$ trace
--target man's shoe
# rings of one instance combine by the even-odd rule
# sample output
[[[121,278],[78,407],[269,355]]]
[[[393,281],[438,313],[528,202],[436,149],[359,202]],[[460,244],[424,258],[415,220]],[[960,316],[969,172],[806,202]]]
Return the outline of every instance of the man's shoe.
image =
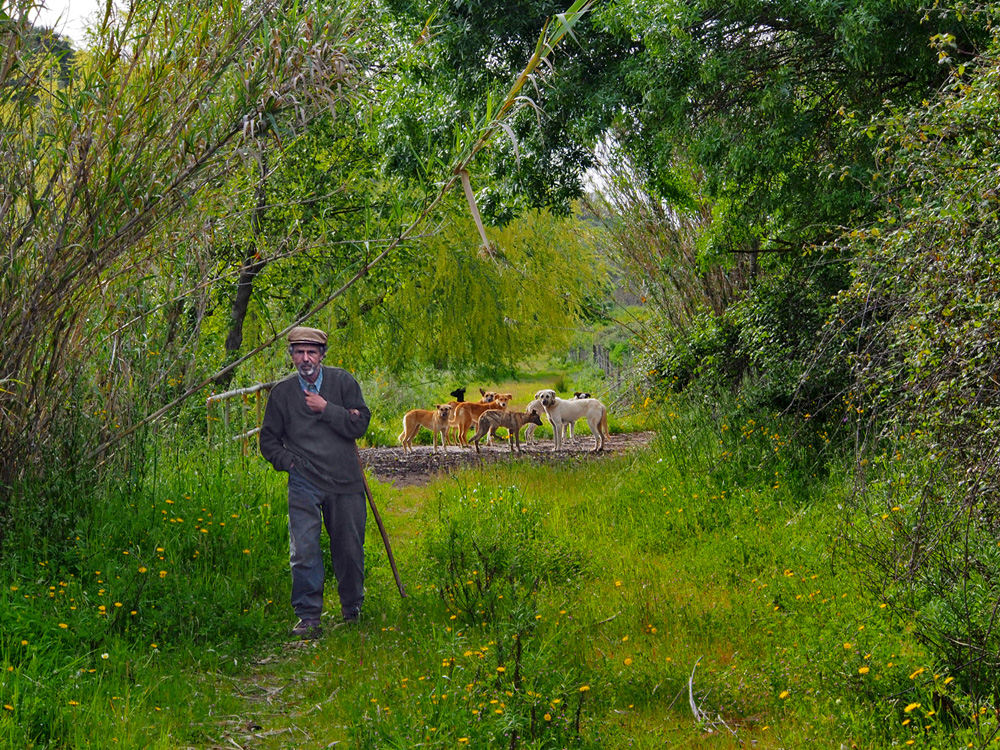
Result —
[[[305,640],[307,640],[319,638],[322,634],[321,622],[317,619],[300,619],[296,625],[292,629],[291,634]]]

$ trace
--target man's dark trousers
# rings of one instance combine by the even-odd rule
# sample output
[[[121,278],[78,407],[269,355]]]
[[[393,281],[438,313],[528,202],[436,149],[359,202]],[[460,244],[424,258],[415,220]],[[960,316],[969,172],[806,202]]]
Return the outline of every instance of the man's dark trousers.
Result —
[[[296,615],[303,620],[319,620],[323,609],[323,594],[325,574],[320,543],[321,529],[324,524],[330,540],[330,548],[343,617],[350,620],[358,616],[364,597],[364,539],[367,510],[364,493],[339,494],[324,492],[291,468],[289,473],[288,496],[290,559],[292,578],[291,603]]]

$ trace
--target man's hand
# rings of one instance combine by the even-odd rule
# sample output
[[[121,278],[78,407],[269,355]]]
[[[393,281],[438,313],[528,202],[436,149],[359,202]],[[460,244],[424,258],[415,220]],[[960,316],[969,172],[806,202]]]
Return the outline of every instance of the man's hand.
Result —
[[[305,392],[305,398],[307,405],[312,412],[317,413],[322,413],[325,409],[327,402],[322,396],[317,393],[313,393]]]

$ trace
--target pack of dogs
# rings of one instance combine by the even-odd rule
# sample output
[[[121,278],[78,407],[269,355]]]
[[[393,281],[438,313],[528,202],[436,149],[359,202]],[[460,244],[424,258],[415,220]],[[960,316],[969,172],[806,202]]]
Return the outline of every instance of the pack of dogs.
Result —
[[[437,442],[440,435],[442,450],[446,451],[449,445],[455,445],[463,449],[473,446],[480,453],[480,441],[485,438],[490,445],[499,428],[507,429],[510,453],[521,452],[520,432],[524,429],[526,445],[535,442],[534,433],[537,427],[542,425],[542,415],[547,416],[553,430],[553,451],[562,451],[568,442],[575,443],[574,426],[579,419],[586,420],[594,440],[593,452],[602,451],[609,435],[606,405],[589,393],[576,392],[572,399],[561,399],[553,389],[538,390],[524,411],[507,410],[513,399],[513,394],[480,389],[481,399],[477,402],[465,401],[467,387],[460,387],[449,393],[455,400],[437,405],[432,409],[412,409],[403,416],[403,430],[397,438],[405,453],[413,450],[413,441],[422,426],[432,433],[432,451],[437,454]],[[471,429],[473,433],[471,440],[468,435]]]

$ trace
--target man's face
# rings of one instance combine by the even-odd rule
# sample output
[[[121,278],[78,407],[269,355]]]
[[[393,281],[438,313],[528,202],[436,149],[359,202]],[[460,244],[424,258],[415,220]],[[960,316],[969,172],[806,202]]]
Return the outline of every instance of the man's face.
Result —
[[[318,376],[319,372],[320,363],[324,355],[321,347],[314,344],[294,344],[291,348],[291,355],[293,364],[301,376],[309,382],[314,382]]]

